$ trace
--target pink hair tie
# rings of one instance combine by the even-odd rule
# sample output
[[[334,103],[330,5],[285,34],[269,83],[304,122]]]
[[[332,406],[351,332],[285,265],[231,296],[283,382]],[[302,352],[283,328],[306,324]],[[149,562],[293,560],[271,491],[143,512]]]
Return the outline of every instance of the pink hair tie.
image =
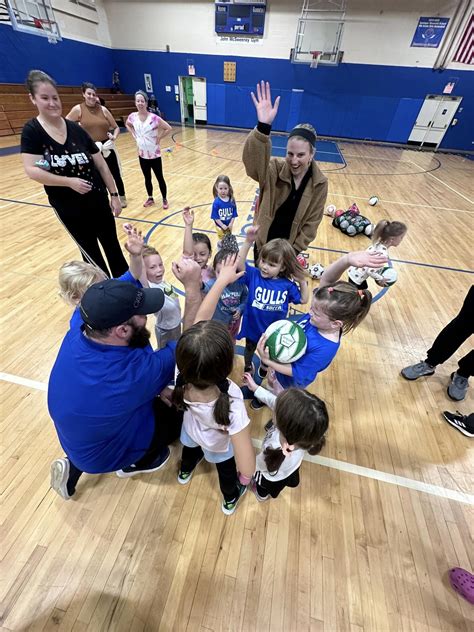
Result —
[[[358,291],[357,289],[357,292],[361,300],[363,300],[364,296],[364,292],[363,291],[359,289]]]
[[[329,294],[330,292],[330,294],[334,291],[334,287],[328,287],[327,290]]]

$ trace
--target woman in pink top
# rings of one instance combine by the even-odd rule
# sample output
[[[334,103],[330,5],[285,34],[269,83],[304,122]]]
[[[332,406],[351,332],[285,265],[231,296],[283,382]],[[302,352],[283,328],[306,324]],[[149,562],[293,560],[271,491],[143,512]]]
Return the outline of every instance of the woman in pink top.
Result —
[[[140,164],[145,180],[148,197],[143,206],[148,207],[154,204],[152,179],[151,172],[153,171],[158,181],[163,200],[163,208],[168,209],[167,192],[167,186],[163,175],[160,145],[160,140],[171,130],[171,126],[154,113],[148,112],[147,108],[148,102],[148,96],[142,91],[136,91],[135,96],[135,104],[138,112],[131,113],[126,122],[126,127],[135,139],[137,144]]]

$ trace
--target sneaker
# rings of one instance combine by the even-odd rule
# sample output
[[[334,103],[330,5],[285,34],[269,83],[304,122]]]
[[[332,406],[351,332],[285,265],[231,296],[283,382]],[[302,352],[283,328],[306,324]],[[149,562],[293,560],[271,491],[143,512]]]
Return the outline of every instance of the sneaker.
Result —
[[[263,367],[262,368],[262,364],[260,364],[258,369],[257,372],[258,375],[262,380],[266,378],[267,377],[268,369]]]
[[[178,483],[184,485],[190,482],[191,479],[196,468],[203,459],[203,457],[201,457],[192,470],[188,472],[184,472],[181,468],[179,469],[177,477]]]
[[[253,397],[250,403],[250,408],[254,410],[259,410],[265,406],[265,404],[255,397]]]
[[[50,484],[52,489],[65,500],[71,499],[72,495],[70,495],[67,489],[67,482],[69,477],[70,467],[69,461],[66,457],[65,458],[57,459],[52,462],[50,470],[51,475]]]
[[[126,208],[128,204],[127,201],[126,197],[124,194],[123,196],[119,196],[122,208]]]
[[[163,199],[162,204],[163,209],[165,210],[169,208],[169,204],[167,200],[165,199]]]
[[[474,427],[467,424],[468,416],[462,414],[457,410],[455,414],[448,411],[444,411],[443,415],[446,421],[451,425],[458,430],[463,434],[469,437],[474,437]]]
[[[242,485],[238,481],[237,485],[239,492],[237,497],[231,501],[223,500],[221,507],[224,514],[228,515],[232,515],[235,511],[240,500],[247,491],[247,486]]]
[[[251,484],[251,489],[254,494],[258,502],[264,502],[270,499],[270,494],[265,495],[267,496],[262,496],[258,493],[255,479],[252,479]]]
[[[247,365],[244,366],[244,371],[245,373],[249,373],[252,375],[254,375],[255,371],[255,366],[253,362],[251,364]]]
[[[144,202],[143,207],[149,207],[155,204],[154,199],[150,197]]]
[[[167,463],[169,459],[171,454],[170,450],[167,446],[156,460],[148,466],[140,468],[133,464],[120,470],[116,471],[116,475],[121,478],[126,478],[134,476],[138,474],[147,473],[151,473],[160,470]]]
[[[272,418],[265,424],[264,429],[267,432],[273,429],[274,426]]]
[[[401,374],[405,379],[410,380],[415,380],[421,377],[433,375],[435,372],[435,367],[429,365],[425,360],[416,364],[406,367],[401,370]]]
[[[457,401],[461,401],[465,398],[469,384],[469,379],[464,377],[455,372],[451,374],[451,381],[447,389],[448,396],[453,400]]]

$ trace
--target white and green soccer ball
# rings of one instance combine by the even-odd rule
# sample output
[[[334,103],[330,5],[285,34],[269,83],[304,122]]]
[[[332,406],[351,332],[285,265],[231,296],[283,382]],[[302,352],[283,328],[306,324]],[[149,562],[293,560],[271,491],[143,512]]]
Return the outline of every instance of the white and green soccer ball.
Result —
[[[397,271],[392,267],[384,267],[380,272],[380,273],[384,280],[387,286],[390,286],[396,283],[398,276]]]
[[[302,357],[306,351],[307,343],[305,332],[299,325],[289,320],[278,320],[270,325],[265,332],[267,338],[266,343],[269,352],[270,358],[274,361],[282,363],[291,363]]]

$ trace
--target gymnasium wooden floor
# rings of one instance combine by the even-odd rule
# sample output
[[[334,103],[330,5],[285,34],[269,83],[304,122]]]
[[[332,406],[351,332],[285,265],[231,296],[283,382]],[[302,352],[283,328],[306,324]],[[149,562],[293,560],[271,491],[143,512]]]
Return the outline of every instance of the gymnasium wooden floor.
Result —
[[[259,504],[249,492],[232,518],[221,513],[216,474],[209,465],[202,466],[188,487],[176,483],[177,447],[171,465],[156,474],[122,481],[114,475],[84,476],[75,499],[66,503],[49,488],[49,462],[62,454],[46,406],[45,385],[71,313],[57,295],[57,270],[64,261],[79,258],[77,249],[48,207],[42,188],[24,177],[18,154],[0,158],[2,286],[1,343],[3,409],[0,630],[238,631],[462,631],[474,630],[474,608],[449,589],[445,573],[452,565],[474,570],[473,442],[442,421],[441,410],[473,411],[473,394],[457,405],[445,395],[449,376],[473,340],[467,342],[433,377],[410,383],[399,377],[400,368],[420,360],[441,328],[456,314],[473,279],[474,162],[460,157],[349,143],[338,144],[348,164],[320,163],[331,181],[328,201],[346,209],[354,200],[370,219],[393,218],[409,224],[409,234],[392,255],[400,281],[377,300],[364,324],[346,338],[333,365],[319,377],[313,389],[330,405],[331,425],[327,445],[320,458],[303,464],[301,487],[285,491],[277,501]],[[145,192],[132,138],[125,134],[118,139],[129,203],[123,215],[138,221],[164,256],[171,279],[170,262],[180,254],[183,232],[179,210],[186,204],[198,205],[196,228],[213,230],[209,218],[213,182],[219,173],[230,175],[239,205],[238,231],[247,223],[256,188],[241,166],[242,132],[175,128],[162,145],[174,148],[163,157],[171,209],[142,208]],[[311,251],[312,262],[330,263],[340,251],[366,248],[368,239],[344,237],[325,217]],[[261,440],[269,411],[252,412],[252,436]],[[381,198],[376,208],[366,204],[372,194]],[[239,356],[234,374],[238,378],[243,364]],[[3,138],[2,147],[18,141]]]

